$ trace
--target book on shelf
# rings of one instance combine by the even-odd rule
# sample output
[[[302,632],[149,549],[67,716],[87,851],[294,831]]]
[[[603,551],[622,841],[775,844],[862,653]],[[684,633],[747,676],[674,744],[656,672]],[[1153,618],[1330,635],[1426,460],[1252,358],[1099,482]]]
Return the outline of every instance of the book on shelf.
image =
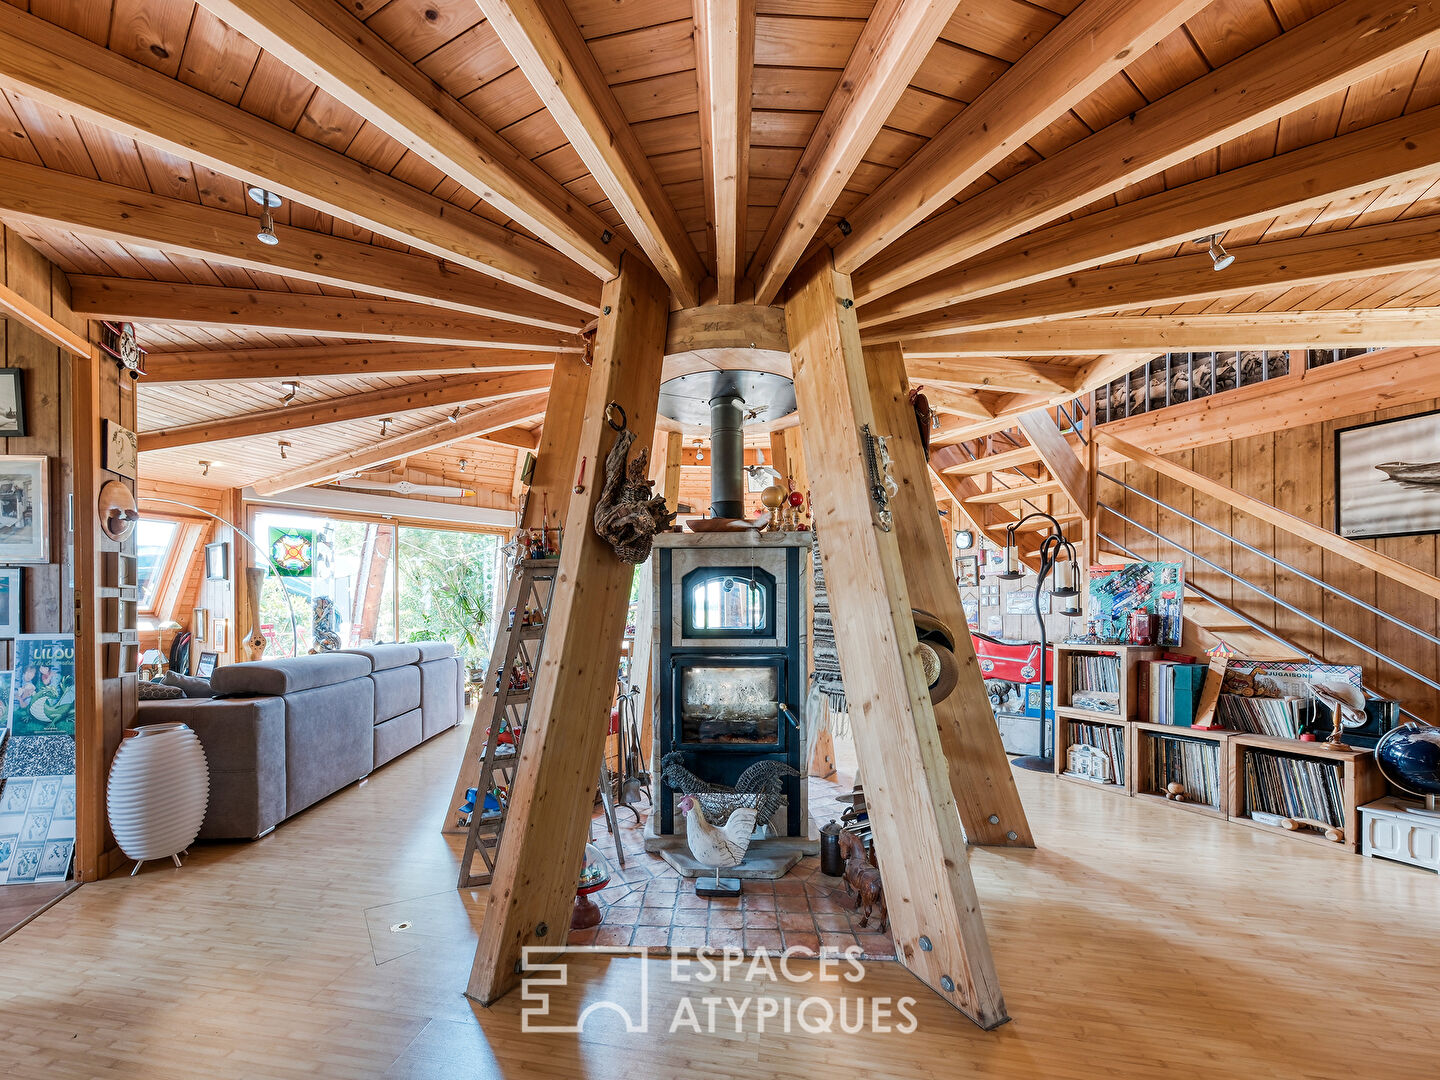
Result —
[[[1188,727],[1193,724],[1202,694],[1207,666],[1170,660],[1141,662],[1138,672],[1139,715],[1142,721],[1173,726]]]
[[[1293,697],[1251,697],[1222,693],[1219,697],[1216,715],[1224,728],[1240,732],[1296,739],[1306,730],[1313,707],[1312,699]]]
[[[1070,721],[1068,725],[1070,746],[1080,745],[1092,747],[1101,751],[1108,757],[1112,770],[1113,781],[1122,785],[1125,772],[1125,760],[1124,753],[1125,731],[1123,726]]]
[[[1339,764],[1330,762],[1272,754],[1247,748],[1244,753],[1244,768],[1247,812],[1257,811],[1289,818],[1300,818],[1340,828],[1344,822],[1344,802]]]
[[[1188,800],[1220,808],[1223,779],[1221,768],[1221,747],[1216,743],[1200,739],[1155,734],[1145,740],[1148,744],[1152,794],[1164,794],[1169,783],[1180,783]]]
[[[1111,655],[1071,654],[1070,659],[1070,707],[1097,712],[1118,713],[1121,675],[1121,659]]]

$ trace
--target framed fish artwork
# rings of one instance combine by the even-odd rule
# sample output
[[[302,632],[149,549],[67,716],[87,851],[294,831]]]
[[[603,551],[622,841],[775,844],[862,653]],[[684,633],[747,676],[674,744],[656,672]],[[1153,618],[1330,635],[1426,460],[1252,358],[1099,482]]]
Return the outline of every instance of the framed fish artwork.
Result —
[[[1369,423],[1335,431],[1335,531],[1344,538],[1355,540],[1440,533],[1440,409],[1413,416]]]

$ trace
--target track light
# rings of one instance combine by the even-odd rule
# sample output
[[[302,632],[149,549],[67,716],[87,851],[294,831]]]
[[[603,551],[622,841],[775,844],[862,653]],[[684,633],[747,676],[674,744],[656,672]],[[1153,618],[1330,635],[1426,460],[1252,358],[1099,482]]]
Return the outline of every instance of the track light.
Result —
[[[1235,256],[1227,252],[1220,241],[1223,234],[1218,233],[1196,240],[1196,244],[1207,244],[1207,251],[1212,260],[1214,270],[1218,272],[1228,268],[1235,260]]]
[[[460,407],[457,406],[447,417],[448,423],[457,424],[459,420],[461,411]]]
[[[212,465],[212,462],[207,460],[202,460],[198,462],[202,469],[202,477],[207,477]]]
[[[267,245],[272,246],[278,245],[279,240],[274,228],[273,209],[277,208],[283,203],[279,196],[260,187],[249,187],[248,196],[261,207],[260,220],[260,229],[256,235],[258,240]]]
[[[283,440],[278,440],[279,453],[282,460],[288,460],[287,450],[291,445],[290,442]]]
[[[379,421],[381,429],[380,432],[380,438],[383,439],[389,437],[389,425],[393,422],[393,418],[386,417]]]
[[[281,399],[281,407],[290,405],[296,398],[298,394],[298,383],[292,382],[286,382],[281,384],[287,391]]]
[[[463,473],[467,471],[469,464],[469,459],[459,459],[459,471]]]

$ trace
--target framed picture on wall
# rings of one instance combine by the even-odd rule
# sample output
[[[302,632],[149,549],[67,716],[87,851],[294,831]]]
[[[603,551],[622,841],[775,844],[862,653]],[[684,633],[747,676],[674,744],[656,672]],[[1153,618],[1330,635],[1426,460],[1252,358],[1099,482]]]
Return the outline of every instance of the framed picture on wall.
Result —
[[[0,437],[23,437],[27,435],[26,424],[26,413],[24,397],[24,373],[22,369],[14,368],[0,369]]]
[[[969,555],[962,555],[957,558],[957,582],[960,587],[978,587],[980,583],[980,566],[978,553]]]
[[[21,633],[21,612],[23,611],[22,572],[19,568],[0,568],[0,639],[13,639]]]
[[[1345,428],[1335,432],[1335,479],[1336,533],[1351,540],[1440,533],[1440,409],[1413,416]]]
[[[111,420],[105,418],[102,422],[103,430],[103,467],[129,479],[136,479],[138,474],[138,439],[134,432]]]
[[[45,563],[50,561],[49,524],[48,458],[42,456],[0,455],[0,564],[15,563]]]
[[[229,579],[229,544],[224,542],[206,544],[205,549],[205,559],[206,579],[213,581]]]
[[[195,674],[196,677],[208,679],[213,674],[218,662],[218,652],[200,652]]]

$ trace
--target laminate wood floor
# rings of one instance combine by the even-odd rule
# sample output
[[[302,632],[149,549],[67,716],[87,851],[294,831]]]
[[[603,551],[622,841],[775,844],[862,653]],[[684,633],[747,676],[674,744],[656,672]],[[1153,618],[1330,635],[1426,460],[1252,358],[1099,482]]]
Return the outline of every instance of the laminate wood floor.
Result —
[[[583,1034],[522,1032],[518,993],[485,1010],[463,997],[485,890],[454,891],[457,844],[438,833],[465,733],[442,736],[252,844],[200,845],[181,871],[151,863],[139,874],[85,886],[0,944],[0,1076],[8,1078],[454,1077],[756,1080],[760,1077],[1260,1078],[1433,1078],[1440,1051],[1440,880],[1420,870],[1370,861],[1028,773],[1018,778],[1041,847],[1033,852],[976,850],[972,863],[1012,1023],[987,1034],[937,1000],[896,964],[867,963],[863,980],[785,985],[742,970],[723,986],[673,982],[667,961],[589,957],[572,961],[568,986],[554,989],[551,1014],[563,1017],[600,1000],[633,1001],[643,982],[649,993],[649,1031],[632,1034],[612,1010],[591,1013]],[[857,1004],[914,995],[915,1031],[806,1033],[798,1022],[821,1023],[826,1005],[854,1021]],[[714,1034],[667,1030],[685,998],[706,1025],[706,998],[750,1000],[738,1031],[728,1005],[717,999]],[[780,1012],[759,1029],[755,1015],[768,1000]],[[819,975],[814,961],[791,970]]]

